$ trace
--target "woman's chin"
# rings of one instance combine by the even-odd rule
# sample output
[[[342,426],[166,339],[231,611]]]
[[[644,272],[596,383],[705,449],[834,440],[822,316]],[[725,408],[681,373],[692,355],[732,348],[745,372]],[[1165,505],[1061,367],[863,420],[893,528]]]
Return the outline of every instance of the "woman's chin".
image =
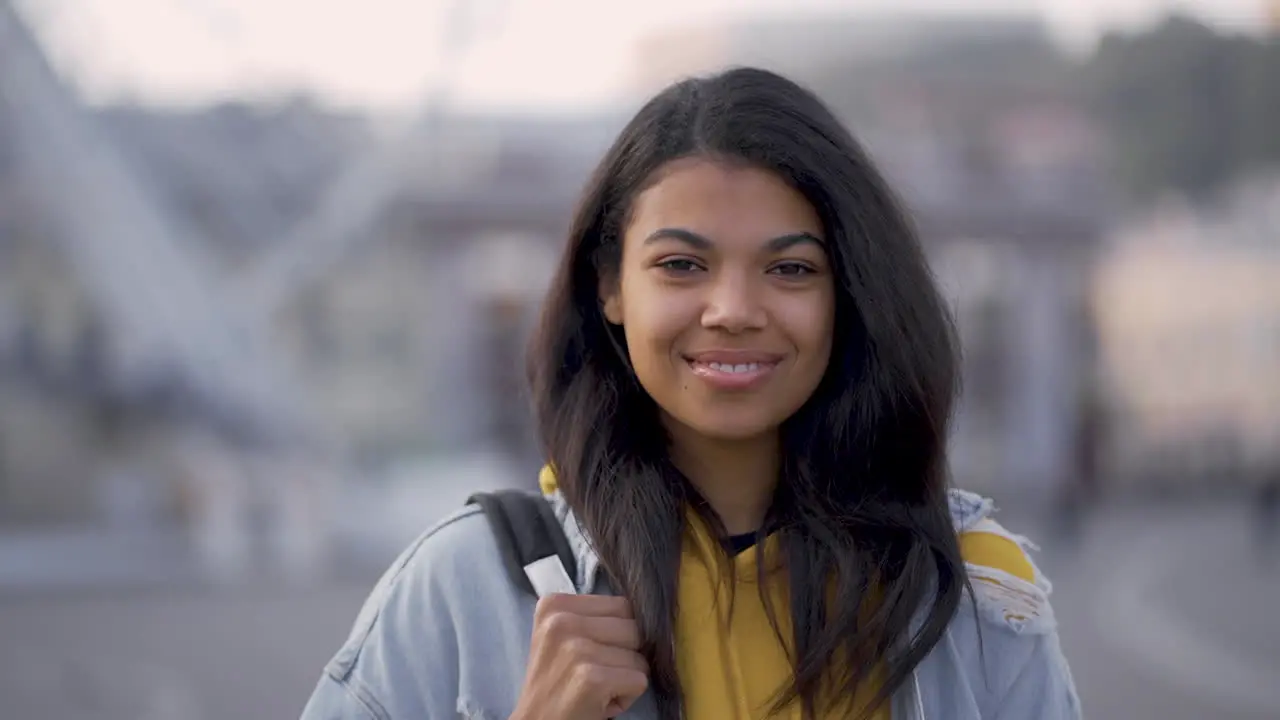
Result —
[[[699,422],[686,423],[695,434],[708,440],[719,442],[748,442],[772,436],[778,430],[778,424],[744,417],[736,418],[706,418]]]

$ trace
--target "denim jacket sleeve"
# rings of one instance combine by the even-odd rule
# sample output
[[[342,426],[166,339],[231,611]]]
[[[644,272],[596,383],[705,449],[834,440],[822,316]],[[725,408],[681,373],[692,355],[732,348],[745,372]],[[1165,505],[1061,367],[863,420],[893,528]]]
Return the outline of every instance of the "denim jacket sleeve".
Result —
[[[982,580],[974,581],[975,600],[966,597],[947,631],[945,639],[920,666],[920,688],[925,694],[922,712],[925,718],[960,718],[970,720],[1080,720],[1082,712],[1068,663],[1061,649],[1056,623],[1046,597],[1036,597],[1034,607],[1004,593],[1005,587],[991,587]],[[1006,585],[1012,585],[1017,579],[1007,578]],[[1034,587],[1029,583],[1023,589]]]
[[[374,709],[364,704],[350,686],[325,672],[320,679],[301,715],[304,720],[375,720],[378,716]]]
[[[1069,668],[1060,648],[1056,629],[1024,639],[1029,652],[996,705],[994,715],[995,720],[1081,720],[1081,709]]]
[[[990,720],[1080,720],[1082,711],[1069,666],[1060,644],[1057,621],[1050,599],[1052,585],[1031,558],[1036,545],[991,520],[992,502],[967,493],[952,493],[954,521],[963,532],[986,532],[1005,538],[1021,549],[1032,577],[1019,576],[998,567],[965,561],[972,587],[971,605],[965,602],[949,633],[960,662],[966,670],[969,686],[980,717]]]
[[[459,717],[458,643],[454,625],[457,594],[446,587],[460,558],[450,550],[456,546],[457,520],[468,513],[460,513],[425,534],[404,552],[377,583],[356,619],[349,637],[326,667],[301,716],[302,720],[433,720]]]
[[[1080,720],[1080,705],[1067,660],[1061,648],[1056,617],[1049,599],[1051,585],[1036,566],[1034,581],[1030,582],[995,569],[970,565],[969,570],[974,589],[977,614],[981,628],[976,639],[979,646],[979,666],[986,664],[984,717],[999,720]]]

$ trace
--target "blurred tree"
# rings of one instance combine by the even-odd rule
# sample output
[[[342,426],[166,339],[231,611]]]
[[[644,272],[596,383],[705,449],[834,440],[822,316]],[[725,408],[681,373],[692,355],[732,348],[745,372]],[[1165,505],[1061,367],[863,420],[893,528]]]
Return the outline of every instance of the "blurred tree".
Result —
[[[1081,87],[1088,102],[1105,126],[1113,144],[1112,169],[1117,179],[1137,200],[1146,199],[1168,188],[1202,199],[1241,174],[1280,163],[1280,37],[1258,38],[1221,34],[1191,19],[1174,16],[1147,32],[1131,36],[1107,35],[1080,69]]]

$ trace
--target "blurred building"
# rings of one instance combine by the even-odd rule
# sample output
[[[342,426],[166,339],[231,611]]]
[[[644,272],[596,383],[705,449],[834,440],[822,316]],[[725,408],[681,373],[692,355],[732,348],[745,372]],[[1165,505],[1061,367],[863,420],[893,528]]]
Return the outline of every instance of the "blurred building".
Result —
[[[511,117],[442,116],[410,140],[404,174],[382,214],[344,258],[332,263],[287,304],[281,327],[320,401],[357,453],[365,457],[387,459],[502,444],[534,463],[528,399],[523,391],[524,342],[564,238],[577,195],[598,154],[602,154],[618,123],[612,117],[553,120]]]
[[[72,516],[86,511],[91,480],[80,468],[93,464],[92,441],[96,431],[87,407],[72,393],[51,392],[55,387],[91,384],[101,338],[92,307],[79,286],[70,266],[47,239],[50,227],[38,202],[17,172],[15,147],[0,114],[0,520],[39,515]]]
[[[1214,477],[1213,487],[1224,488],[1280,469],[1280,248],[1275,233],[1280,224],[1280,183],[1272,179],[1241,185],[1224,207],[1209,210],[1171,202],[1119,228],[1111,238],[1095,279],[1094,305],[1099,324],[1105,394],[1111,401],[1117,421],[1109,458],[1118,481],[1170,484],[1199,483]]]
[[[94,111],[92,118],[159,203],[194,231],[183,240],[228,283],[246,288],[268,258],[284,269],[266,276],[280,302],[263,308],[272,350],[290,367],[338,447],[374,471],[407,458],[466,452],[495,444],[535,464],[527,400],[522,390],[524,340],[561,244],[579,188],[621,121],[613,117],[545,119],[437,115],[418,124],[397,148],[387,193],[338,250],[313,261],[311,247],[293,231],[331,204],[348,200],[332,192],[360,157],[375,150],[369,123],[299,101],[269,106],[228,105],[180,112],[121,107]],[[179,386],[154,397],[117,385],[110,364],[123,340],[85,291],[85,279],[55,237],[54,213],[69,211],[33,194],[15,163],[0,164],[0,478],[0,516],[29,520],[85,520],[104,513],[102,474],[151,478],[141,494],[160,499],[166,518],[193,499],[163,447],[177,433],[165,431],[204,417]],[[0,123],[0,161],[9,136]]]
[[[906,17],[902,15],[860,16],[792,13],[782,17],[765,17],[755,20],[684,26],[655,33],[638,43],[632,79],[635,94],[648,96],[676,79],[731,64],[757,65],[815,82],[825,69],[834,70],[889,65],[903,66],[919,59],[922,51],[950,47],[976,48],[995,46],[1042,44],[1045,35],[1040,20],[1006,16]],[[824,99],[835,104],[837,99],[824,92]],[[858,83],[856,77],[847,77],[847,82]]]
[[[189,452],[192,447],[220,447],[225,466],[259,460],[250,457],[265,444],[296,444],[309,422],[289,387],[291,378],[261,349],[255,329],[240,316],[237,297],[221,292],[237,269],[231,230],[245,218],[255,219],[247,201],[211,206],[218,192],[189,193],[209,186],[243,190],[234,173],[260,171],[280,158],[259,147],[236,153],[245,123],[226,123],[213,111],[167,125],[162,121],[130,137],[127,131],[164,113],[127,112],[118,117],[82,107],[54,71],[22,19],[7,2],[0,5],[0,166],[6,189],[5,231],[0,241],[13,260],[0,297],[0,315],[13,319],[0,343],[4,487],[0,503],[6,520],[60,522],[114,519],[134,529],[172,519],[192,509],[190,489],[231,486],[229,482],[189,477],[221,474],[209,452]],[[212,157],[216,165],[194,168]]]

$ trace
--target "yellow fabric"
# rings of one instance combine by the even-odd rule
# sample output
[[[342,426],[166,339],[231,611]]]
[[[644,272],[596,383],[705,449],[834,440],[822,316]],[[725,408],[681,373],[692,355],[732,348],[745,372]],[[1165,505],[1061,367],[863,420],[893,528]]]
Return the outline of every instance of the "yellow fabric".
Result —
[[[978,531],[959,534],[961,553],[966,562],[999,570],[1029,582],[1034,582],[1035,572],[1030,560],[1020,546],[1012,540],[994,533]]]
[[[677,671],[684,692],[687,718],[723,718],[731,720],[754,720],[766,718],[779,691],[790,681],[792,673],[785,646],[769,622],[757,574],[757,545],[728,559],[706,526],[691,514],[679,576],[676,628]],[[1035,573],[1027,557],[1016,543],[992,532],[961,533],[961,552],[967,562],[998,569],[1032,582]],[[768,572],[778,567],[776,536],[769,536],[764,543],[767,588],[783,638],[791,638],[790,616],[782,572]],[[547,467],[538,476],[544,494],[556,490],[555,476]],[[791,704],[778,720],[800,720],[802,714],[798,703]],[[860,709],[875,692],[874,685],[858,696],[851,707]],[[727,561],[733,563],[735,593],[729,594]],[[872,720],[891,720],[887,704],[874,715]]]
[[[556,478],[549,465],[543,467],[539,474],[539,485],[543,494],[549,495],[555,492],[557,488]]]
[[[762,546],[751,547],[734,556],[727,558],[705,525],[691,514],[679,576],[676,634],[677,669],[685,697],[686,716],[693,718],[722,718],[744,720],[770,717],[768,712],[793,675],[786,647],[771,625],[758,581],[757,556]],[[792,635],[784,575],[778,560],[777,536],[769,536],[764,543],[767,592],[773,605],[782,639]],[[782,714],[771,717],[788,720],[801,720],[801,704],[793,702]],[[863,708],[876,688],[872,687],[855,699],[849,708]],[[723,563],[733,563],[736,594],[728,593],[729,574]],[[890,720],[887,705],[874,714],[874,720]]]

